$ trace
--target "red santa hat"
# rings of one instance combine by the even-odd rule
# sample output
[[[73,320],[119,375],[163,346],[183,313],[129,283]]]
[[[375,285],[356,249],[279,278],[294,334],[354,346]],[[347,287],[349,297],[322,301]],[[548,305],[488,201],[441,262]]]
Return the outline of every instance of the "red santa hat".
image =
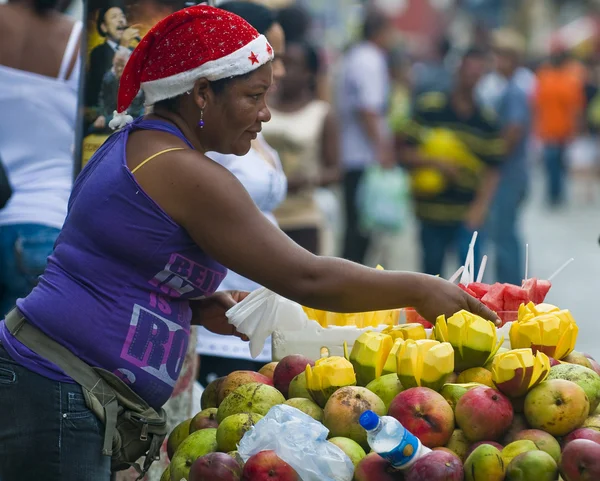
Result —
[[[117,107],[109,126],[114,129],[122,127],[133,120],[126,111],[141,88],[144,92],[146,105],[151,105],[161,100],[175,97],[189,91],[197,80],[204,77],[211,81],[242,75],[251,72],[273,59],[273,50],[265,37],[239,16],[211,6],[199,5],[180,10],[161,20],[146,34],[132,54],[124,69],[120,82]]]

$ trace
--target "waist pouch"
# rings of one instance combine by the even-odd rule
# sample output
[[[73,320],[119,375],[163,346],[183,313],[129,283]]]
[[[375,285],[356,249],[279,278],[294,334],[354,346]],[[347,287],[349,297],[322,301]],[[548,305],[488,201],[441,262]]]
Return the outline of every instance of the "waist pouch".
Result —
[[[82,388],[87,407],[98,417],[105,427],[102,454],[111,457],[111,471],[116,472],[134,467],[139,474],[138,480],[143,478],[153,462],[159,459],[161,446],[167,434],[166,413],[162,408],[157,412],[116,376],[106,370],[91,367],[64,347],[57,343],[27,321],[19,310],[15,308],[6,316],[5,323],[10,333],[23,344],[37,354],[58,366]],[[138,462],[142,456],[146,457],[142,465]]]

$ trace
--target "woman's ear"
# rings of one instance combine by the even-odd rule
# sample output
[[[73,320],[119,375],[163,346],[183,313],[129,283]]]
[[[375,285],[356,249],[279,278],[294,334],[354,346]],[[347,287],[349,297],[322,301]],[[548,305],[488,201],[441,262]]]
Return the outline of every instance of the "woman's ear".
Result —
[[[193,94],[194,100],[197,105],[201,110],[205,108],[210,94],[211,93],[209,81],[205,78],[199,78],[195,83],[193,89]]]

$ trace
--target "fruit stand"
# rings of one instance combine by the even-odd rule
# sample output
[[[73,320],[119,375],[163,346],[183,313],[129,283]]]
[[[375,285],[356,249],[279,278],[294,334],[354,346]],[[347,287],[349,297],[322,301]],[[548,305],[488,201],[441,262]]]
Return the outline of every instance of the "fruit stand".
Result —
[[[513,480],[562,481],[600,480],[600,366],[593,358],[575,350],[579,329],[569,310],[543,302],[551,283],[532,279],[519,286],[467,283],[463,288],[499,312],[512,313],[498,325],[463,310],[448,318],[441,316],[432,328],[411,309],[347,315],[305,309],[309,334],[274,332],[272,343],[278,360],[265,365],[259,372],[237,371],[212,382],[203,393],[197,415],[174,428],[168,440],[168,453],[171,463],[163,477],[163,481],[301,480],[301,467],[291,465],[271,449],[246,456],[238,451],[241,442],[276,405],[292,406],[327,428],[329,440],[354,467],[353,478],[321,477],[362,481],[446,481],[509,481]],[[384,458],[370,451],[366,431],[358,424],[359,417],[366,409],[395,418],[432,451],[404,471],[393,470]]]

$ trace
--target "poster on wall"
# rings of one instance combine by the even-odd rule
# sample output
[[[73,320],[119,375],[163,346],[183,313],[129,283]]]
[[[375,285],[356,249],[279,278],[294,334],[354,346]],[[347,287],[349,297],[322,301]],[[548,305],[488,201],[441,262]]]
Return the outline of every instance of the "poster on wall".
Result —
[[[82,77],[84,94],[82,98],[83,112],[80,129],[80,156],[75,175],[83,168],[92,156],[112,132],[108,125],[116,108],[119,82],[124,68],[131,54],[141,39],[158,21],[181,8],[198,3],[213,3],[211,2],[191,2],[184,0],[88,0],[84,20],[87,31],[84,74]],[[127,112],[135,118],[142,115],[146,112],[143,93],[140,91]]]

